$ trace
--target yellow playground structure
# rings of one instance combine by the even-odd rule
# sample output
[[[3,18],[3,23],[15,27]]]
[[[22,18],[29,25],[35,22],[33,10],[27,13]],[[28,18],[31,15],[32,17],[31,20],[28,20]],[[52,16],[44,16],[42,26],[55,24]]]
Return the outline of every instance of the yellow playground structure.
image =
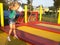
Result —
[[[32,23],[28,23],[28,13],[27,15],[28,10],[28,6],[26,5],[25,4],[24,15],[24,23],[25,21],[24,25],[20,24],[18,24],[20,25],[16,27],[17,31],[17,36],[18,34],[19,39],[21,39],[27,42],[31,43],[31,44],[28,45],[59,45],[60,41],[60,10],[59,8],[58,12],[57,25],[50,24],[44,23],[42,21],[42,15],[43,9],[41,5],[39,11],[40,11],[39,14],[39,21],[36,21],[39,23],[34,24],[36,23],[32,24],[34,23],[30,24]],[[1,28],[0,26],[1,30],[2,30],[7,33],[8,33],[9,29],[9,28],[8,24],[7,26],[4,26],[4,16],[3,3],[0,3],[0,18]],[[25,25],[26,24],[28,25]],[[2,27],[3,27],[3,28],[2,29]],[[29,43],[27,43],[27,44],[28,44]]]

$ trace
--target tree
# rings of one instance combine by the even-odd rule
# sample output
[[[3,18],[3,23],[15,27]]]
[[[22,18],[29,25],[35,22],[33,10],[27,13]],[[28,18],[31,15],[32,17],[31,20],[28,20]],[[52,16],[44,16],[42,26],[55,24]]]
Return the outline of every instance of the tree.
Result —
[[[8,0],[0,0],[0,3],[3,3],[3,8],[4,10],[8,8],[7,2],[6,1]]]
[[[31,3],[30,0],[27,0],[27,4],[29,5]]]
[[[32,4],[33,0],[27,0],[28,8],[30,11],[34,9],[33,8]]]
[[[54,5],[56,8],[57,10],[60,6],[60,0],[54,0]]]
[[[49,7],[49,9],[55,11],[57,9],[53,6]]]

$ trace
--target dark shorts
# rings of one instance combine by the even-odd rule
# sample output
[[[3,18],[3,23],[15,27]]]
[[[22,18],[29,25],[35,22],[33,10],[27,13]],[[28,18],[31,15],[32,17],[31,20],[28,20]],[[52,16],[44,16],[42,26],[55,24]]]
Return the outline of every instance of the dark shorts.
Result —
[[[15,23],[15,17],[14,19],[10,19],[9,17],[9,24]]]

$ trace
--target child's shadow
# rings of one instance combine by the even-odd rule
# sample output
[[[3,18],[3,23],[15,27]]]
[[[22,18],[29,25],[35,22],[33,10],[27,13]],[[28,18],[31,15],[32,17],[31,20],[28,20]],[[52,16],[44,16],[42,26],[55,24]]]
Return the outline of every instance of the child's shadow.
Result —
[[[11,37],[11,39],[10,43],[7,39],[5,45],[27,45],[24,41],[17,39],[15,39]]]

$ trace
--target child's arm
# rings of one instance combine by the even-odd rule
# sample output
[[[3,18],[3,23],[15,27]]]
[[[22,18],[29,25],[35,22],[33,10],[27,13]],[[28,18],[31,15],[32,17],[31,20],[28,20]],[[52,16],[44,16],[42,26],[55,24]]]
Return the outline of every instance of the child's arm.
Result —
[[[11,10],[11,6],[10,7],[9,5],[8,10]]]

